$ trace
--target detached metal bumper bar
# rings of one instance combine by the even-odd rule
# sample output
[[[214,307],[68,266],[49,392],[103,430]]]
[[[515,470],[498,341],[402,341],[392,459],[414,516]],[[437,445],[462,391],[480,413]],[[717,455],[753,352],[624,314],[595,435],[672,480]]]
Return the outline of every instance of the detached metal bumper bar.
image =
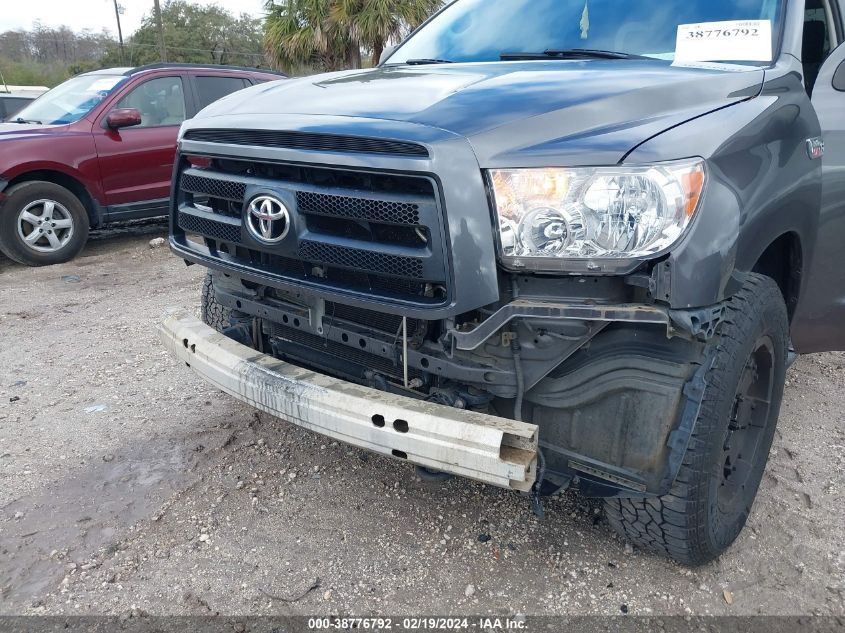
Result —
[[[313,372],[259,353],[220,334],[186,312],[176,311],[169,315],[160,328],[161,340],[171,352],[209,382],[238,399],[258,409],[308,429],[348,444],[430,468],[505,488],[529,491],[537,478],[538,426],[472,412],[464,411],[375,390]]]

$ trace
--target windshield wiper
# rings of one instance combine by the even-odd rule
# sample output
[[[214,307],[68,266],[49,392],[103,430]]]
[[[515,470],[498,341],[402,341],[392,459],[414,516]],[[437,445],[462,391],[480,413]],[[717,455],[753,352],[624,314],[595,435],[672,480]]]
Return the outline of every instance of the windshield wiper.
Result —
[[[450,60],[440,59],[428,59],[424,58],[422,59],[410,59],[405,62],[408,65],[425,65],[446,64],[455,63]]]
[[[18,117],[12,122],[19,124],[36,124],[41,125],[42,123],[41,121],[35,120],[29,120]]]
[[[584,49],[575,48],[571,49],[549,49],[542,52],[505,52],[500,55],[501,61],[520,60],[571,59],[651,59],[651,58],[639,55],[615,51],[592,49]]]

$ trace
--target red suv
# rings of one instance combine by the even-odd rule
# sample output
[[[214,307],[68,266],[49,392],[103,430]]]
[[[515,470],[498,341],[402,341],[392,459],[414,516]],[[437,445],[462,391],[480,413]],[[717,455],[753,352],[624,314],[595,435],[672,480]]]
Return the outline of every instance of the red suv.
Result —
[[[51,90],[0,125],[0,251],[19,263],[34,266],[50,265],[69,261],[83,250],[90,228],[121,221],[166,216],[177,135],[181,123],[209,104],[229,94],[255,84],[282,79],[283,75],[243,68],[160,64],[128,69],[107,69],[79,75]]]

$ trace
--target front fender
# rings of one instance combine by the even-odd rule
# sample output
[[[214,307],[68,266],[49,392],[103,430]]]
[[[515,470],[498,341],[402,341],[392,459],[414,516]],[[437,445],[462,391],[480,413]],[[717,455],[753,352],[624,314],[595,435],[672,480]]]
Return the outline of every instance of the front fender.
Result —
[[[11,182],[34,172],[52,172],[74,180],[82,186],[97,204],[104,204],[104,198],[101,185],[98,156],[92,135],[86,123],[83,130],[75,129],[51,133],[45,133],[19,138],[0,140],[0,180],[5,180],[7,186]]]
[[[646,163],[700,155],[707,160],[708,183],[694,222],[688,234],[672,252],[666,264],[670,275],[668,299],[672,307],[679,309],[715,305],[738,290],[745,273],[751,272],[766,248],[785,233],[796,233],[806,254],[815,240],[821,194],[821,162],[811,160],[806,149],[806,140],[821,134],[818,119],[803,86],[800,75],[795,69],[778,67],[769,71],[760,96],[728,107],[667,131],[636,148],[624,161],[629,164]]]

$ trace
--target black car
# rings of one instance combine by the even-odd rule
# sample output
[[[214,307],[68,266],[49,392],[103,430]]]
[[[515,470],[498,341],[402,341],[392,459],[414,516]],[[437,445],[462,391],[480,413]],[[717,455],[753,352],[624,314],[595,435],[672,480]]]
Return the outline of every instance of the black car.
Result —
[[[845,0],[458,0],[449,4],[373,69],[319,76],[246,90],[206,109],[182,128],[171,212],[171,248],[180,258],[211,269],[203,295],[203,324],[187,312],[169,317],[162,337],[180,359],[213,383],[249,404],[331,437],[424,467],[532,493],[539,513],[544,495],[568,486],[604,500],[609,523],[631,542],[687,564],[700,564],[718,556],[737,538],[751,511],[775,433],[791,353],[845,350],[845,44]]]

